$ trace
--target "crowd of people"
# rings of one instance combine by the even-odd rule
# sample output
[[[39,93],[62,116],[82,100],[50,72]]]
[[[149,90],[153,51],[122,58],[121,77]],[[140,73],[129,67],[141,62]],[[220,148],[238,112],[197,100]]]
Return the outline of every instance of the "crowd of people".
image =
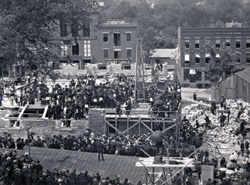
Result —
[[[11,150],[1,153],[0,154],[0,182],[3,182],[4,185],[13,185],[11,184],[20,185],[24,185],[22,184],[29,185],[130,185],[132,184],[127,178],[123,181],[120,180],[120,176],[118,175],[115,177],[102,177],[100,173],[90,174],[87,170],[79,173],[75,170],[71,171],[65,169],[59,170],[55,168],[53,171],[43,169],[42,164],[38,161],[33,160],[28,153],[22,155],[18,155],[16,150]],[[142,185],[140,181],[136,185]]]
[[[27,104],[34,104],[38,102],[48,105],[48,112],[47,117],[54,119],[84,119],[89,112],[89,108],[95,107],[104,108],[115,108],[118,114],[121,114],[121,105],[126,104],[127,113],[129,113],[134,104],[135,88],[134,79],[123,74],[119,74],[111,79],[107,78],[105,82],[97,84],[96,79],[92,74],[88,75],[84,75],[76,80],[72,79],[71,80],[68,86],[57,83],[51,88],[44,84],[37,81],[36,78],[32,79],[32,78],[27,79],[26,85],[21,88],[23,92],[20,97],[15,95],[15,86],[11,86],[10,91],[11,96],[19,106],[23,106]],[[173,111],[177,110],[181,98],[180,91],[180,87],[170,87],[171,90],[166,89],[163,93],[158,91],[157,86],[152,84],[146,85],[145,92],[145,101],[152,104],[152,111]],[[143,92],[137,90],[136,95],[138,100],[143,99]],[[165,116],[165,113],[159,113],[159,116]]]
[[[102,143],[102,153],[107,154],[119,155],[134,156],[143,157],[147,157],[147,153],[151,156],[155,156],[160,153],[162,154],[166,152],[169,144],[173,145],[177,147],[173,139],[166,137],[161,144],[160,149],[156,147],[156,143],[151,139],[151,133],[140,135],[135,135],[131,137],[127,135],[118,134],[108,137],[105,135],[94,134],[91,130],[87,128],[85,133],[81,134],[77,137],[68,135],[67,137],[60,135],[58,136],[54,135],[53,137],[46,140],[40,137],[35,135],[35,133],[30,133],[30,139],[25,139],[19,138],[15,141],[11,136],[11,135],[6,133],[4,137],[0,138],[0,147],[4,148],[17,149],[23,149],[25,146],[30,144],[31,146],[58,149],[77,151],[84,152],[90,152],[99,153],[100,143]],[[182,156],[187,156],[193,152],[196,148],[190,145],[185,145],[183,140],[182,147],[178,150],[169,150],[169,156],[177,157]]]

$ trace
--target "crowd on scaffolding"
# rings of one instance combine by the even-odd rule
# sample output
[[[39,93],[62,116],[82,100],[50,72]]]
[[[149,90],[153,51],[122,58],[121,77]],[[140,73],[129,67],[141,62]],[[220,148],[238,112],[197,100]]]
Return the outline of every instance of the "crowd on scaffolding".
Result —
[[[84,75],[76,80],[72,79],[68,86],[57,83],[51,88],[42,83],[39,83],[36,79],[28,78],[26,84],[29,84],[21,87],[23,93],[19,97],[15,95],[15,87],[12,86],[10,95],[19,106],[24,106],[27,104],[35,104],[39,102],[44,105],[48,105],[47,117],[51,119],[84,119],[89,113],[89,108],[115,108],[118,115],[122,115],[121,106],[125,104],[126,114],[128,115],[134,105],[135,91],[134,79],[123,74],[119,74],[110,80],[107,78],[105,82],[97,84],[96,79],[92,74],[88,75]],[[179,103],[181,98],[180,87],[175,86],[175,87],[170,86],[164,91],[159,91],[154,83],[145,86],[145,99],[142,91],[137,90],[136,94],[137,100],[151,103],[154,114],[160,117],[164,117],[167,115],[162,111],[174,111],[178,109]]]
[[[29,185],[130,185],[132,184],[126,177],[124,181],[120,180],[120,176],[118,175],[104,177],[98,173],[91,174],[87,171],[78,172],[75,170],[70,171],[65,169],[60,170],[56,169],[50,170],[45,170],[38,160],[34,160],[30,157],[28,153],[23,154],[19,155],[16,150],[12,150],[4,152],[0,152],[0,165],[1,169],[0,178],[0,184],[1,182],[5,185],[13,185],[11,184],[20,185],[24,184]],[[141,181],[138,181],[137,185],[142,185]]]

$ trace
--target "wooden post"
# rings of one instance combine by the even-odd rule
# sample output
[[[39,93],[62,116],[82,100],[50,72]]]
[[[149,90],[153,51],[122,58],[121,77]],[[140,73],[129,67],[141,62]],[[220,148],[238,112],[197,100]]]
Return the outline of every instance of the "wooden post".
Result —
[[[141,128],[140,130],[141,123],[139,121],[139,134],[141,134]]]
[[[152,111],[150,111],[150,116],[151,126],[151,130],[153,130],[152,115]]]
[[[148,172],[147,168],[145,168],[146,174],[146,185],[148,185]]]
[[[117,112],[115,115],[115,126],[117,129]]]
[[[129,135],[129,130],[128,132],[129,125],[129,121],[127,117],[127,135]]]
[[[155,178],[154,173],[154,166],[152,169],[152,184],[154,185],[155,183],[155,179],[154,176]]]
[[[164,116],[163,125],[163,130],[165,130],[165,118]]]

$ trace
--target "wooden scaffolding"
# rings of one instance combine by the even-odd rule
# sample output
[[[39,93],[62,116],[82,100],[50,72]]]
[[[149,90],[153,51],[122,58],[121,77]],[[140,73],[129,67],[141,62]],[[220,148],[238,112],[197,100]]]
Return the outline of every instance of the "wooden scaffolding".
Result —
[[[162,130],[165,135],[171,137],[179,144],[179,136],[181,120],[181,105],[180,103],[177,111],[155,111],[143,109],[139,109],[131,110],[129,115],[126,115],[125,109],[122,114],[118,115],[114,109],[104,109],[104,133],[110,134],[115,133],[119,133],[126,134],[131,136],[133,135],[150,133],[150,134],[156,130]],[[159,113],[166,115],[159,117]]]

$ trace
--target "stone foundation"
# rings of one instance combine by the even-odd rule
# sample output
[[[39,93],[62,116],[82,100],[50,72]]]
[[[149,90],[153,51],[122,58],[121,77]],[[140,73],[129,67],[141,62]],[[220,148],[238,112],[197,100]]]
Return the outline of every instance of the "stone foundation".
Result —
[[[5,125],[5,126],[0,128],[1,132],[0,133],[2,136],[5,132],[10,133],[12,137],[16,139],[20,137],[21,138],[27,138],[27,133],[26,128],[31,126],[30,131],[35,133],[35,138],[38,136],[42,137],[43,139],[47,139],[52,137],[54,135],[61,135],[65,136],[70,135],[79,136],[82,132],[83,134],[88,126],[89,128],[88,121],[89,120],[71,120],[71,127],[64,127],[62,126],[62,122],[59,120],[44,120],[40,119],[42,120],[21,120],[20,123],[20,127],[10,127]]]

